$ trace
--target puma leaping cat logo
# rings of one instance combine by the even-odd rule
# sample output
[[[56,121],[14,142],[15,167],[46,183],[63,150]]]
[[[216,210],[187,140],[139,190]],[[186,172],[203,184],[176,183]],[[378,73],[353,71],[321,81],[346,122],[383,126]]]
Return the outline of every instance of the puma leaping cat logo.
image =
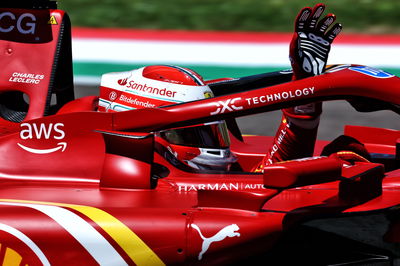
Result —
[[[198,232],[200,236],[203,240],[202,249],[198,256],[198,259],[201,260],[204,254],[209,248],[211,244],[211,243],[221,241],[225,239],[227,237],[240,237],[240,233],[236,232],[240,229],[237,224],[232,224],[225,227],[213,236],[208,238],[203,236],[199,227],[195,224],[191,224],[191,227],[198,231]]]

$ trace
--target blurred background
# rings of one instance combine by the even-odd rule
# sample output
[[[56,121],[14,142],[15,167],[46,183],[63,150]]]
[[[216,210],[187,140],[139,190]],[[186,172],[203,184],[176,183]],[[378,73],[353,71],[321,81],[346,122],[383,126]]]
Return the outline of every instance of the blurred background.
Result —
[[[292,32],[292,21],[299,10],[305,6],[311,6],[322,1],[288,0],[162,0],[145,1],[141,0],[59,0],[59,6],[68,12],[75,26],[100,27],[116,27],[150,29],[212,30],[235,31]],[[325,1],[329,12],[337,14],[343,24],[347,33],[353,32],[376,33],[400,33],[399,13],[400,9],[400,1],[392,0],[333,0]]]
[[[70,16],[73,27],[73,53],[75,82],[77,95],[97,94],[102,73],[124,71],[151,64],[175,64],[193,69],[208,79],[223,77],[237,77],[290,68],[288,57],[288,47],[296,14],[303,6],[312,6],[320,1],[286,0],[156,0],[149,1],[136,0],[58,0],[59,8],[65,10]],[[328,63],[356,63],[376,67],[400,76],[400,1],[386,0],[336,0],[326,2],[328,12],[337,14],[338,22],[343,23],[344,31],[334,43]],[[319,135],[323,139],[330,140],[341,133],[343,125],[350,124],[384,127],[400,130],[400,116],[388,111],[359,114],[343,101],[325,103]],[[280,111],[238,119],[244,133],[253,134],[273,134],[279,122]]]

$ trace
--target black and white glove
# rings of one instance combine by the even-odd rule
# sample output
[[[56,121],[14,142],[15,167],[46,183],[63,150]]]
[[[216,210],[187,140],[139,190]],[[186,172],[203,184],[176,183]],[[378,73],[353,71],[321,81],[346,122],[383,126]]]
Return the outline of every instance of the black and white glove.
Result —
[[[289,55],[294,74],[294,79],[300,79],[321,74],[324,70],[326,66],[331,44],[336,37],[342,30],[342,24],[337,23],[330,28],[337,18],[334,14],[329,14],[320,20],[319,20],[325,9],[325,4],[318,4],[313,7],[315,8],[306,7],[302,9],[296,17],[295,26],[295,31],[290,46],[290,53]]]

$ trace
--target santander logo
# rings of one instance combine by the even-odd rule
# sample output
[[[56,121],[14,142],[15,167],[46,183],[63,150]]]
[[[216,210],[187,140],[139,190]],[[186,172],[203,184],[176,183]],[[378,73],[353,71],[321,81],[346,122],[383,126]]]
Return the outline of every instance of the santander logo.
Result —
[[[167,88],[162,88],[154,87],[150,84],[137,82],[133,80],[129,80],[129,78],[123,78],[118,80],[117,81],[118,85],[123,86],[127,87],[126,88],[134,90],[139,92],[139,94],[142,94],[142,92],[152,94],[169,97],[170,98],[175,98],[177,91],[171,90]]]
[[[23,140],[49,140],[51,139],[60,140],[55,147],[43,149],[40,149],[29,147],[18,142],[17,145],[26,151],[31,153],[38,154],[47,154],[59,151],[64,152],[67,146],[67,143],[62,141],[65,137],[65,133],[63,129],[64,125],[63,123],[51,123],[47,124],[43,123],[23,123],[19,126],[21,126],[20,137]]]
[[[128,78],[123,78],[125,79],[121,79],[117,81],[119,85],[124,86],[128,83],[127,82]]]

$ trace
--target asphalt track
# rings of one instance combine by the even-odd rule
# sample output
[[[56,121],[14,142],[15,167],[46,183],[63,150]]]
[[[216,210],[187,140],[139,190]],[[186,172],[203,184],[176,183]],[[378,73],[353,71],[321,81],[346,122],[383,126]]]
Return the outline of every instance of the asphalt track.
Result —
[[[366,113],[361,113],[356,111],[345,101],[333,101],[324,103],[318,135],[318,138],[324,140],[332,140],[343,133],[343,129],[345,125],[355,125],[386,128],[400,130],[400,115],[397,114],[391,111],[381,111]],[[239,126],[244,134],[266,135],[274,135],[281,117],[281,111],[275,111],[273,112],[263,113],[239,118],[237,119]],[[99,90],[97,86],[83,86],[75,85],[75,94],[77,98],[88,95],[99,95]]]

